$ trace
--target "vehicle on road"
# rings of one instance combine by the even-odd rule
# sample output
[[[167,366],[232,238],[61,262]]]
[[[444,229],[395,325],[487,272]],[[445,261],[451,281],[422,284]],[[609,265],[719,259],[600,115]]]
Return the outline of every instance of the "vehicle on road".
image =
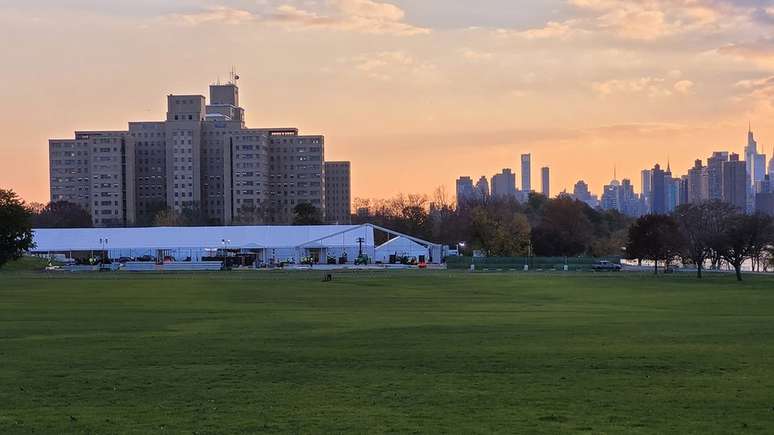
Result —
[[[622,266],[616,263],[612,263],[608,261],[602,261],[595,263],[592,267],[594,271],[610,271],[617,272],[622,270]]]

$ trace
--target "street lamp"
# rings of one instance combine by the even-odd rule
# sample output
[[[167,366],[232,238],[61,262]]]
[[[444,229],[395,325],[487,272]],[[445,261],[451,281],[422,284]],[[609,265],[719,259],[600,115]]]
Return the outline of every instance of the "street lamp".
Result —
[[[228,265],[227,263],[228,249],[228,245],[231,241],[227,239],[222,239],[223,249],[223,270],[227,269]]]

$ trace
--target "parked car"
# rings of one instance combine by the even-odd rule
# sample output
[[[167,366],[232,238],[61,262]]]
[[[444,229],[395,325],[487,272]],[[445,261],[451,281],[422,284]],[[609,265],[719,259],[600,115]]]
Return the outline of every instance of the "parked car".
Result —
[[[611,271],[616,272],[622,270],[622,266],[616,263],[612,263],[608,261],[601,261],[594,264],[592,269],[595,271]]]

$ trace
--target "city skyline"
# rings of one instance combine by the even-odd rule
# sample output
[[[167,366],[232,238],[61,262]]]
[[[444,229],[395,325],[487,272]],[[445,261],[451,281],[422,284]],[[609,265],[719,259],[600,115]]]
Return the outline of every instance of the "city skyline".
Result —
[[[517,186],[516,180],[519,174],[508,167],[492,177],[492,198],[511,198],[525,203],[531,193],[541,193],[546,197],[567,196],[583,202],[594,208],[606,210],[615,210],[631,217],[638,217],[648,214],[668,214],[674,212],[680,205],[695,204],[718,200],[749,214],[760,212],[774,216],[774,150],[769,160],[765,154],[759,152],[758,141],[749,123],[743,153],[732,150],[715,151],[706,158],[706,167],[702,158],[694,159],[694,165],[685,172],[673,171],[669,158],[665,167],[656,161],[652,169],[646,168],[640,171],[640,184],[638,190],[630,177],[618,178],[617,166],[613,168],[613,177],[596,195],[582,177],[578,180],[571,191],[565,190],[555,195],[550,190],[550,167],[542,167],[541,172],[541,190],[533,189],[530,184],[532,154],[521,155],[521,185]],[[486,186],[478,187],[482,183],[487,184],[484,175],[474,187],[471,176],[461,176],[456,183],[457,205],[464,207],[478,204],[489,197]]]
[[[640,169],[669,160],[673,169],[686,172],[697,158],[721,149],[744,153],[739,138],[749,119],[760,138],[757,151],[768,155],[774,143],[774,34],[774,2],[710,1],[678,2],[659,0],[645,2],[558,0],[519,2],[487,0],[474,12],[439,0],[417,1],[334,0],[322,2],[224,0],[219,2],[186,0],[98,2],[34,0],[29,2],[0,5],[0,37],[9,42],[0,51],[6,61],[1,89],[5,99],[0,114],[4,134],[0,142],[0,185],[13,188],[30,201],[44,202],[48,197],[47,138],[64,137],[76,129],[122,129],[122,120],[144,120],[164,111],[164,95],[174,92],[199,92],[200,85],[222,78],[233,64],[243,77],[242,102],[253,109],[246,120],[252,125],[292,126],[326,135],[331,160],[347,159],[354,163],[352,197],[390,197],[397,193],[430,193],[439,185],[454,190],[450,173],[494,174],[499,166],[518,168],[519,155],[532,152],[534,169],[551,166],[552,191],[573,190],[579,162],[589,169],[583,176],[595,192],[608,183],[612,166],[636,182]],[[390,178],[393,166],[399,163],[411,177]],[[532,186],[540,188],[533,173]],[[76,103],[78,110],[63,110]]]

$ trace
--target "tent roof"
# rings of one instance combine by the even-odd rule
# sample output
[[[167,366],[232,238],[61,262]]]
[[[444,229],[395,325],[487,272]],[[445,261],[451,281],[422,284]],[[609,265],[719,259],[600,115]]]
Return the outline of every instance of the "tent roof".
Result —
[[[363,236],[366,246],[374,246],[373,229],[369,226],[350,226],[328,225],[324,226],[250,226],[228,227],[173,227],[135,228],[45,229],[34,229],[35,252],[113,249],[165,249],[188,248],[218,248],[223,246],[223,240],[228,240],[228,248],[295,248],[303,245],[307,247],[347,247],[358,246],[357,239]]]
[[[408,249],[426,250],[428,248],[412,240],[401,236],[399,236],[389,240],[376,248],[377,250],[386,249]]]

